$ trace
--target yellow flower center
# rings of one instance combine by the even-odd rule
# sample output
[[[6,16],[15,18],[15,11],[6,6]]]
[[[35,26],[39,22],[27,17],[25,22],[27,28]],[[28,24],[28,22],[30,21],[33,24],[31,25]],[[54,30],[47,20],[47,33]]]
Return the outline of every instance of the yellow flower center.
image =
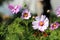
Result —
[[[24,13],[23,16],[24,17],[28,17],[28,13]]]
[[[44,22],[40,21],[39,24],[41,26],[45,25],[44,24]]]
[[[53,24],[53,26],[55,29],[57,25],[55,24]]]

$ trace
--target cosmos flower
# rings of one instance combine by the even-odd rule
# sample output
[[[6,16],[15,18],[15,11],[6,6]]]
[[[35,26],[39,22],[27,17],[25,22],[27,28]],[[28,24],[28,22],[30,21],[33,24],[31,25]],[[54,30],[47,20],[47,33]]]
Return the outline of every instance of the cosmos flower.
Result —
[[[41,17],[36,17],[35,20],[37,21],[33,21],[32,24],[34,26],[32,26],[35,31],[37,29],[43,32],[45,30],[46,30],[49,25],[49,21],[47,17],[45,15],[41,15]]]
[[[60,17],[60,6],[56,9],[56,13],[57,17]]]
[[[50,30],[53,30],[58,28],[59,27],[59,23],[57,22],[53,23],[50,25]]]
[[[31,17],[31,13],[26,9],[22,12],[22,14],[21,18],[24,19],[29,19]]]
[[[17,14],[22,7],[20,5],[16,5],[16,6],[10,4],[8,7],[14,15],[15,12]]]

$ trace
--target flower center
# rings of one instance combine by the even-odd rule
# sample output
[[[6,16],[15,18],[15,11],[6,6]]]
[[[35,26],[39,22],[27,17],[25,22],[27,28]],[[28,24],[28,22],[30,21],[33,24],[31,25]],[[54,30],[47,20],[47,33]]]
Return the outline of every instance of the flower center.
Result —
[[[57,25],[55,24],[53,24],[53,26],[55,29]]]
[[[42,22],[41,20],[39,23],[40,26],[43,26],[44,24],[43,20]]]
[[[16,10],[16,9],[15,8],[15,10]]]
[[[28,13],[24,13],[23,17],[28,17]]]

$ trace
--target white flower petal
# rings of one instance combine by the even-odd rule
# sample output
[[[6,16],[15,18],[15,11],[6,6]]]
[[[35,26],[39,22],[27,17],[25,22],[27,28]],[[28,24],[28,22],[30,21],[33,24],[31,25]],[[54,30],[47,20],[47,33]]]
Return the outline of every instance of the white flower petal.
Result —
[[[29,17],[25,17],[22,19],[29,19]]]
[[[44,21],[44,25],[48,26],[49,25],[49,21],[47,17]]]
[[[44,32],[43,31],[45,30],[41,28],[40,31]]]
[[[38,22],[40,21],[33,21],[32,23],[33,25],[37,25],[38,27]]]
[[[38,27],[36,26],[32,26],[35,31]]]
[[[46,30],[48,27],[49,26],[43,26],[42,29]]]
[[[44,22],[48,22],[49,21],[48,18],[45,18]]]
[[[40,20],[43,21],[45,21],[43,20],[47,17],[44,15],[42,15]]]
[[[38,16],[34,19],[36,20],[40,20],[40,16]]]

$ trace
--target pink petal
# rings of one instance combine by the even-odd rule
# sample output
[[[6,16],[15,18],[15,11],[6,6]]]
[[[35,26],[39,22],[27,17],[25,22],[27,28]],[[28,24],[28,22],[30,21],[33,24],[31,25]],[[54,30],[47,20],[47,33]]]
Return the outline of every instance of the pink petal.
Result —
[[[14,9],[14,6],[10,4],[8,7],[10,10]]]

